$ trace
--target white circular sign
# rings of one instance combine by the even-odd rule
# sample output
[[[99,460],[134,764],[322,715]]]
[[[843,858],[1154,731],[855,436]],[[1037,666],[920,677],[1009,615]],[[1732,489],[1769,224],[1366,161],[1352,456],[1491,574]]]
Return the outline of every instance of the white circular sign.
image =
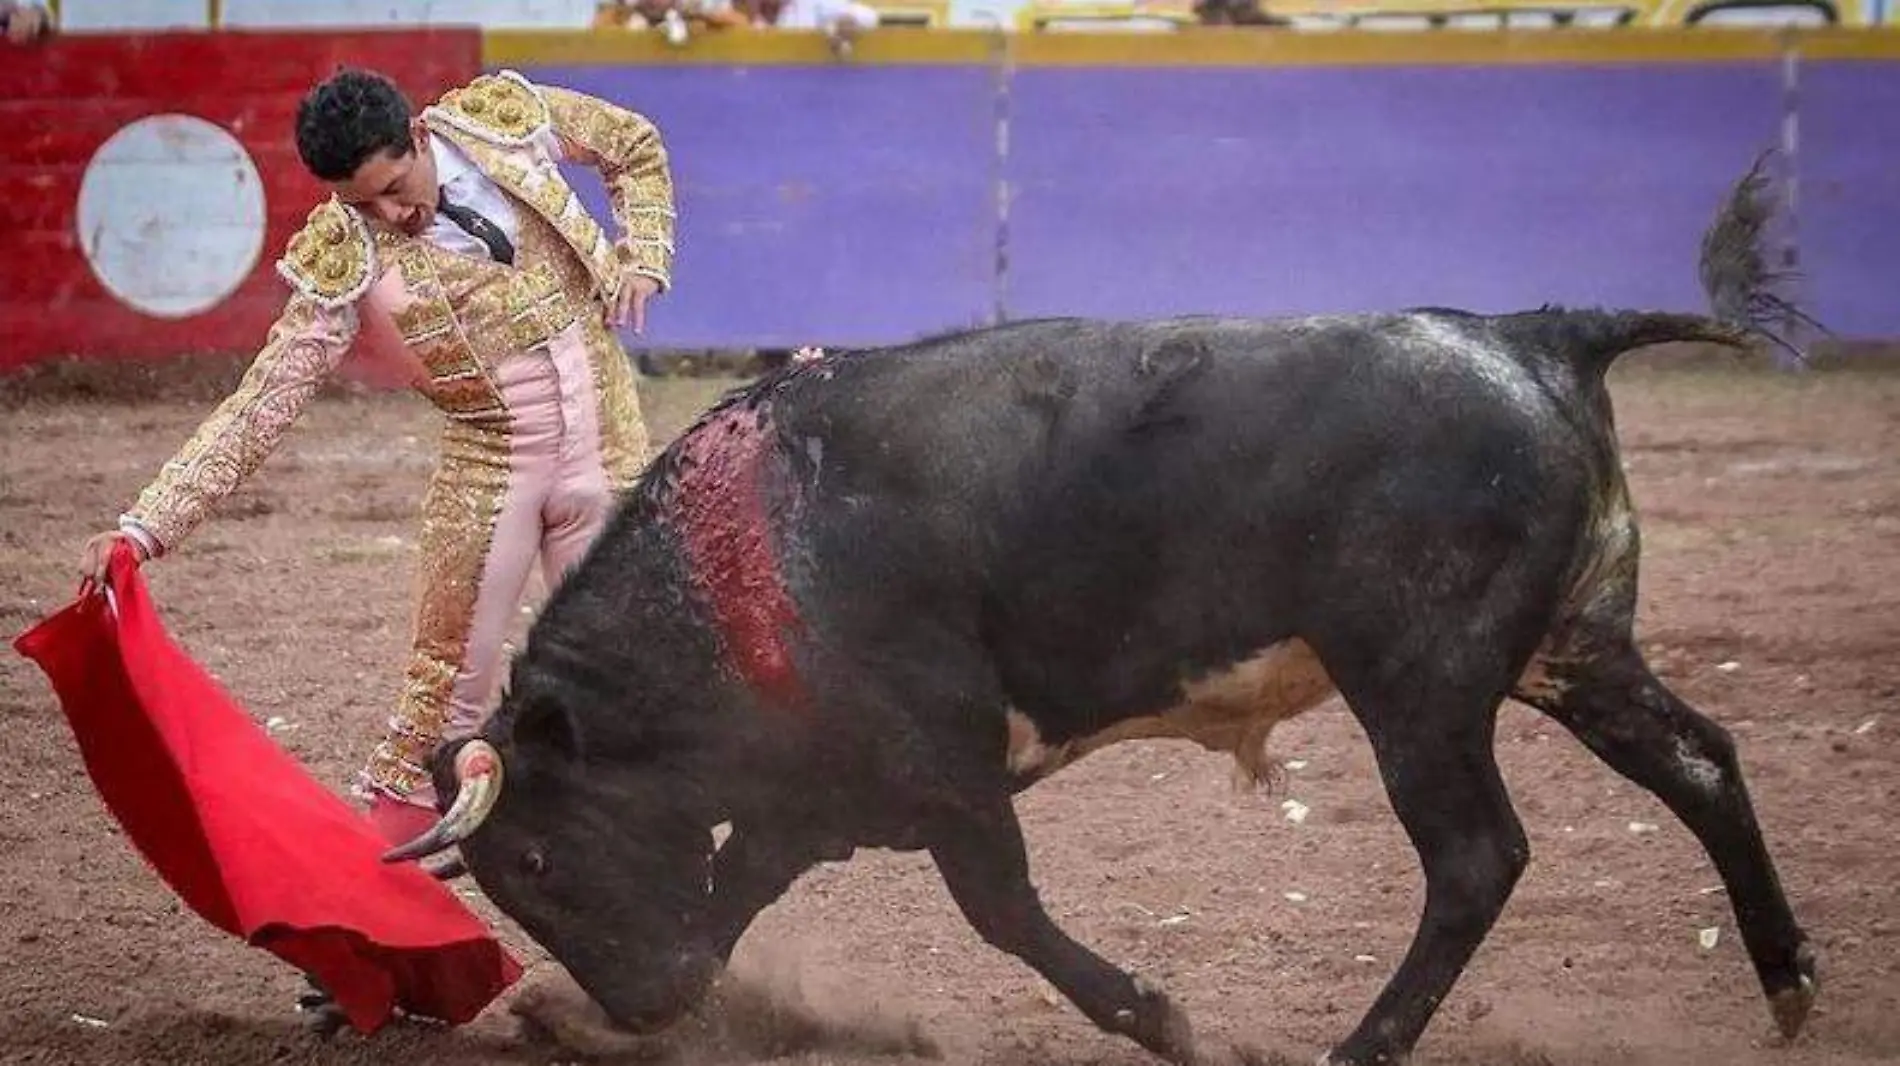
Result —
[[[116,297],[140,311],[157,317],[180,318],[210,309],[228,297],[256,267],[266,233],[265,199],[258,171],[244,147],[221,127],[192,115],[165,114],[143,118],[120,129],[96,151],[83,174],[76,210],[79,244],[96,277]]]

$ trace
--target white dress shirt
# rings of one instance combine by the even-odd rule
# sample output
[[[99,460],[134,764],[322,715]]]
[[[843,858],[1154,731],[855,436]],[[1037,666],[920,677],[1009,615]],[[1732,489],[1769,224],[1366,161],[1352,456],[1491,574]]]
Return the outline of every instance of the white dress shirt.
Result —
[[[455,145],[438,135],[430,133],[430,147],[437,170],[437,178],[451,203],[475,210],[501,229],[513,246],[519,248],[519,226],[515,203],[498,185],[489,178]],[[422,236],[439,247],[480,259],[492,259],[486,245],[440,212]]]

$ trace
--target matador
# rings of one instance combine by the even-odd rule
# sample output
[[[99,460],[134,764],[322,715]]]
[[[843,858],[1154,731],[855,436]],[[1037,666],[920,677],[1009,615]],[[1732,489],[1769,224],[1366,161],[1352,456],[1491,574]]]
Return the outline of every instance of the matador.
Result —
[[[643,324],[646,301],[669,288],[676,214],[667,153],[651,120],[600,99],[505,72],[477,77],[416,114],[393,83],[373,72],[344,70],[313,89],[299,107],[297,137],[303,163],[333,191],[289,242],[277,268],[292,292],[242,381],[138,495],[115,528],[88,541],[82,566],[100,584],[115,539],[131,540],[144,560],[175,551],[223,498],[258,468],[357,341],[397,354],[413,386],[444,416],[437,463],[422,500],[413,644],[394,709],[355,786],[379,832],[392,842],[410,839],[435,819],[427,762],[441,741],[478,730],[502,668],[503,645],[537,561],[549,586],[578,561],[607,518],[613,499],[643,468],[648,442],[629,359],[610,327]],[[612,238],[583,206],[559,168],[563,162],[592,166],[602,175],[621,234]]]

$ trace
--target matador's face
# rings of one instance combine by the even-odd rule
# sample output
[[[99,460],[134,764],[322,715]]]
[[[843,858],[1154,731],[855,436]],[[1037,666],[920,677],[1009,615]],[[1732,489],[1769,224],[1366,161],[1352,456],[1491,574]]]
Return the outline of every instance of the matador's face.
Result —
[[[412,139],[402,149],[376,153],[364,161],[347,180],[332,184],[341,201],[354,207],[373,220],[412,236],[419,235],[433,224],[439,193],[435,161],[429,145],[427,128],[418,120],[412,124]]]

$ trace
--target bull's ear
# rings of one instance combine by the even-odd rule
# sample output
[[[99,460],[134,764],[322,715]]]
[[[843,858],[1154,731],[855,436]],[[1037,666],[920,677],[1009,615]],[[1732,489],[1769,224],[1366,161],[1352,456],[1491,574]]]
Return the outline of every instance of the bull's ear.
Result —
[[[517,750],[530,758],[546,756],[569,762],[579,762],[583,755],[581,739],[576,721],[567,706],[558,700],[537,699],[526,705],[513,724],[513,740]]]

